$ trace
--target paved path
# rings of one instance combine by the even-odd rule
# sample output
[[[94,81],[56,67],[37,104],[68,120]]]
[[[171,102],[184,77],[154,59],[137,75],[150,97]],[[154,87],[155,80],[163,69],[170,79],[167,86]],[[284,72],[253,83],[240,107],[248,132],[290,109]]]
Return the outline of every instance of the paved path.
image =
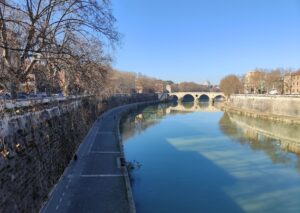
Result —
[[[127,170],[121,167],[118,159],[123,156],[123,149],[120,143],[118,126],[119,120],[123,113],[132,108],[138,106],[135,104],[131,104],[112,109],[103,114],[93,125],[77,152],[78,159],[71,162],[60,179],[58,183],[53,190],[46,205],[42,208],[41,212],[73,212],[85,212],[122,213],[135,212],[135,210],[128,178]]]

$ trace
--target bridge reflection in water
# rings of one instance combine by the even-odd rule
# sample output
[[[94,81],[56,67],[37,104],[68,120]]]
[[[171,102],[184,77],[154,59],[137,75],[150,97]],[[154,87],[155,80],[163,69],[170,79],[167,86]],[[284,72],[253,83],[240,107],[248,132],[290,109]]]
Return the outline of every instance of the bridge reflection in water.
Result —
[[[219,122],[219,126],[223,133],[241,144],[249,144],[253,150],[262,150],[269,155],[270,159],[275,162],[279,162],[283,163],[288,161],[286,156],[277,154],[279,153],[275,150],[281,149],[281,150],[299,154],[299,164],[298,168],[300,168],[300,125],[284,123],[285,122],[276,122],[269,120],[250,117],[232,113],[225,112]],[[145,130],[161,121],[164,117],[170,114],[183,114],[197,112],[221,112],[220,107],[220,103],[211,104],[211,102],[202,103],[192,102],[175,102],[167,104],[161,104],[147,107],[134,115],[129,117],[124,122],[124,126],[122,124],[124,141],[129,138],[144,131]]]
[[[161,212],[158,210],[164,209],[168,212],[284,212],[300,212],[300,205],[299,201],[300,191],[300,126],[248,117],[219,111],[217,107],[207,104],[196,105],[191,103],[181,104],[168,104],[151,106],[135,112],[124,121],[122,134],[124,139],[126,156],[127,160],[137,160],[142,166],[140,170],[133,171],[133,190],[139,212]],[[219,211],[213,211],[216,207]]]
[[[170,102],[172,103],[161,104],[157,105],[149,106],[138,111],[124,119],[121,129],[125,143],[128,138],[132,137],[137,134],[138,134],[147,129],[147,128],[156,124],[162,119],[166,116],[170,114],[182,114],[196,112],[220,112],[219,105],[218,103],[213,104],[208,102],[201,103],[193,102]]]
[[[217,104],[213,104],[209,102],[180,102],[182,103],[177,103],[172,106],[170,106],[166,109],[166,113],[169,114],[170,114],[173,112],[218,112],[221,110],[217,107],[220,106],[216,103]]]

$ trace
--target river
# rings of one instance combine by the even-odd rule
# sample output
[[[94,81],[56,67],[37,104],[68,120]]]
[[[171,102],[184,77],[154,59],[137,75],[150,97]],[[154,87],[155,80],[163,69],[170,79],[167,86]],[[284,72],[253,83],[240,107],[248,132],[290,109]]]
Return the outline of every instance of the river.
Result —
[[[300,126],[247,117],[230,113],[225,113],[208,104],[199,104],[188,103],[184,104],[165,104],[150,106],[130,114],[122,123],[121,128],[126,160],[136,166],[131,172],[132,189],[137,211],[141,213],[193,213],[226,212],[230,213],[241,212],[282,212],[286,213],[293,212],[300,213]]]

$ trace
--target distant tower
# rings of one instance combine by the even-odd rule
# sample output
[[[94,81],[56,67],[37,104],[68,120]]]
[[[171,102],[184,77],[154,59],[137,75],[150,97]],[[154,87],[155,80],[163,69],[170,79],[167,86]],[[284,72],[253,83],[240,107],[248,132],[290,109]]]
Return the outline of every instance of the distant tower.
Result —
[[[172,92],[171,85],[167,84],[169,85],[166,85],[166,89],[170,94]]]

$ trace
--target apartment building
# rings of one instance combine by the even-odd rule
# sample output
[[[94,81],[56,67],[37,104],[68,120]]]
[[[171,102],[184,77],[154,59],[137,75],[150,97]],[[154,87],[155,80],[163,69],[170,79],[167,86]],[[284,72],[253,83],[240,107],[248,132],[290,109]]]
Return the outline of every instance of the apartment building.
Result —
[[[299,71],[285,75],[284,80],[284,93],[287,94],[300,94],[300,69]]]

